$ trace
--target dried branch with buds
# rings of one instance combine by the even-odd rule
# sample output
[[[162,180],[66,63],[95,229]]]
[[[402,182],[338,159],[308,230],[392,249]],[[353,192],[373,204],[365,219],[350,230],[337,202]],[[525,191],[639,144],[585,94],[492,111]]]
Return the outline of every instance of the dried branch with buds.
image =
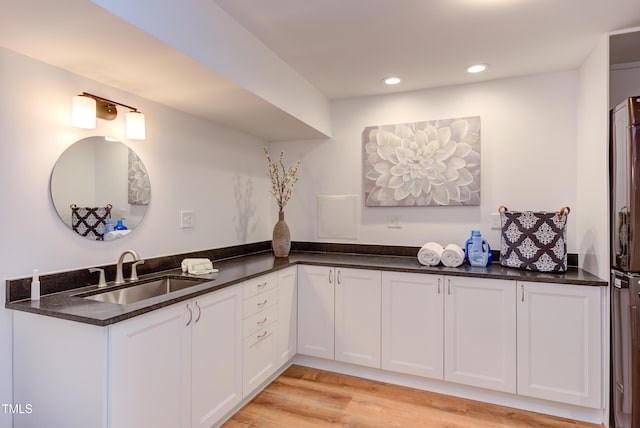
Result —
[[[264,148],[265,155],[268,162],[268,173],[271,179],[272,187],[272,193],[276,199],[280,210],[282,211],[284,207],[288,202],[291,196],[293,188],[298,179],[297,178],[297,174],[300,164],[299,160],[294,166],[287,169],[284,164],[284,152],[280,153],[279,161],[277,163],[272,160],[268,151]]]

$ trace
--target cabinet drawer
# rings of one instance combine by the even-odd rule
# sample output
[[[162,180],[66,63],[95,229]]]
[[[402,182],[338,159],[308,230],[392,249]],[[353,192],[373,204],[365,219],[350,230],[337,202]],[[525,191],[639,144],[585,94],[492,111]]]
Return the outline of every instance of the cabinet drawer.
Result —
[[[243,298],[246,299],[252,297],[256,295],[270,290],[276,287],[277,283],[277,276],[276,273],[262,276],[249,280],[244,283],[243,290]]]
[[[247,337],[243,342],[243,397],[246,397],[273,374],[276,369],[276,339],[277,321],[269,326]]]
[[[263,293],[259,294],[244,300],[243,305],[243,318],[247,318],[253,315],[261,312],[273,306],[277,303],[277,289],[275,288]]]
[[[273,305],[265,310],[250,316],[244,319],[243,326],[243,338],[247,338],[251,334],[263,329],[273,323],[277,318],[277,306]]]

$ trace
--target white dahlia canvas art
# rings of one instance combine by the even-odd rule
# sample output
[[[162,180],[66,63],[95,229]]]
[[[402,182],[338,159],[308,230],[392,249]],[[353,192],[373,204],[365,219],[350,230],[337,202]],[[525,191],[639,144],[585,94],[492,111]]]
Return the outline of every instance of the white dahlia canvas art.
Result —
[[[400,124],[366,127],[363,132],[364,190],[366,206],[370,207],[383,206],[445,206],[480,205],[480,149],[481,143],[480,116],[468,117]]]

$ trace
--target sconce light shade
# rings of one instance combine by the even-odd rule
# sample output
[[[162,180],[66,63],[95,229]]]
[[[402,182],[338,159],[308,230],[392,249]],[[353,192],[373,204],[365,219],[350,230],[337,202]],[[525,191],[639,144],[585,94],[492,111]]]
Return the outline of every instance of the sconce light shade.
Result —
[[[128,139],[140,140],[144,140],[146,138],[145,125],[145,119],[144,114],[138,111],[131,111],[126,113],[126,135]]]
[[[75,127],[87,129],[96,129],[96,101],[94,98],[83,95],[78,95],[73,97],[72,106],[72,123]]]
[[[109,121],[114,120],[117,116],[117,110],[116,105],[124,107],[130,110],[125,116],[126,135],[127,139],[142,140],[146,139],[145,122],[145,117],[137,108],[85,92],[81,94],[73,97],[73,115],[72,122],[74,126],[87,129],[96,129],[96,117]]]

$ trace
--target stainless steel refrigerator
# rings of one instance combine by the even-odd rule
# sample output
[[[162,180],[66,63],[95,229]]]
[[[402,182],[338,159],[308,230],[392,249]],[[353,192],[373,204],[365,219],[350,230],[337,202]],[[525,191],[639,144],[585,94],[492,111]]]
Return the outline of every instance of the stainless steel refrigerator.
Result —
[[[640,95],[627,99],[611,110],[610,122],[611,126],[610,141],[610,177],[611,269],[612,275],[611,282],[612,374],[611,384],[612,401],[611,406],[612,420],[617,428],[640,428],[640,174]]]

